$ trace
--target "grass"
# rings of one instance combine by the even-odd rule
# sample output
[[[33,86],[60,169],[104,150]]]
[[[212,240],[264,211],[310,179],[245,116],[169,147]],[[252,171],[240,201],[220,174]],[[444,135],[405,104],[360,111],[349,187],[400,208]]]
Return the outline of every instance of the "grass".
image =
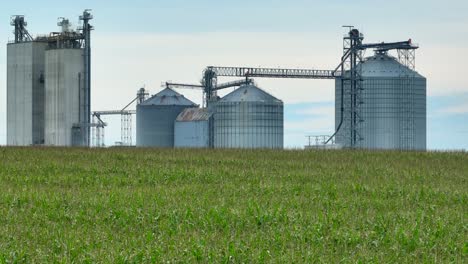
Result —
[[[27,148],[0,148],[0,263],[60,262],[119,263],[164,262],[263,263],[346,262],[396,262],[400,263],[439,262],[468,263],[468,153],[430,153],[408,152],[222,150],[94,149]]]

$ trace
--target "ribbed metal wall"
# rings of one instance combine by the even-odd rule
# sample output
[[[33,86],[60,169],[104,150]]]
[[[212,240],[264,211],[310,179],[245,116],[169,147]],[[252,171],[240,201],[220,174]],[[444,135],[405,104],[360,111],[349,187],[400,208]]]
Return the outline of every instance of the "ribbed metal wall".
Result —
[[[199,121],[175,122],[175,144],[174,144],[176,148],[209,148],[209,121],[208,120],[204,121]]]
[[[283,102],[279,100],[260,89],[252,85],[248,85],[239,88],[216,103],[214,118],[214,147],[219,148],[283,148],[284,126]]]
[[[212,127],[212,113],[206,109],[198,108],[189,108],[181,112],[177,118],[174,125],[175,131],[175,142],[174,144],[176,148],[209,148],[211,143]]]
[[[426,80],[423,76],[401,64],[393,58],[384,54],[380,54],[367,58],[362,64],[363,87],[362,96],[361,117],[362,121],[359,126],[359,132],[364,140],[358,141],[358,147],[369,149],[426,150]],[[350,127],[349,118],[345,118],[345,121],[336,137],[336,143],[346,147],[350,147]],[[335,121],[337,127],[341,119],[341,79],[337,79],[335,87],[336,98]],[[350,105],[349,87],[345,86],[344,107],[345,116],[351,114]]]
[[[43,76],[45,67],[44,58],[47,44],[38,42],[27,42],[21,43],[8,44],[7,49],[7,144],[11,146],[24,146],[42,144],[44,143],[44,80]]]
[[[171,89],[165,89],[137,106],[137,136],[136,143],[138,147],[174,147],[174,123],[177,117],[184,109],[195,106],[197,105]]]
[[[45,114],[45,144],[51,146],[72,146],[72,131],[73,125],[79,122],[80,104],[79,106],[80,91],[84,86],[83,79],[84,69],[83,56],[84,54],[82,49],[54,49],[46,51],[45,59],[45,75],[46,79],[45,92],[46,99]]]

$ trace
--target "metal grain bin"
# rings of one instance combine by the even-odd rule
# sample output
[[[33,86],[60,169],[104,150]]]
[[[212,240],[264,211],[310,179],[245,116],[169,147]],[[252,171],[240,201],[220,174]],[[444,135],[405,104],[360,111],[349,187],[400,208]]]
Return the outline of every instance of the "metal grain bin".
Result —
[[[175,122],[175,147],[182,148],[207,148],[212,145],[211,135],[212,137],[212,113],[205,108],[187,108],[179,114]]]
[[[174,123],[178,115],[186,108],[196,107],[196,104],[170,88],[166,88],[160,92],[143,102],[137,105],[137,118],[136,122],[137,128],[137,135],[136,143],[138,147],[174,147]]]
[[[362,67],[362,74],[363,82],[361,120],[358,131],[362,138],[358,143],[357,147],[369,149],[426,150],[426,79],[418,73],[399,63],[396,59],[385,54],[377,54],[367,58],[357,67]],[[351,138],[350,125],[350,118],[345,118],[351,116],[350,105],[349,87],[345,86],[344,107],[344,122],[336,138],[336,143],[345,147],[349,147]],[[336,80],[335,122],[337,127],[341,119],[341,79]]]
[[[283,102],[255,86],[251,85],[244,85],[239,88],[218,101],[215,107],[214,122],[214,147],[219,148],[283,148],[284,121],[283,116]]]

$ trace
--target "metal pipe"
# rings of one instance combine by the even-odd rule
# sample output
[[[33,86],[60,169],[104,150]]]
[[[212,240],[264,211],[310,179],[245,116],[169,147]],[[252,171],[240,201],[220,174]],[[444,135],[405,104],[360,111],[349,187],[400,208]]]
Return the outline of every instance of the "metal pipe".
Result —
[[[336,129],[334,133],[325,143],[325,145],[329,143],[335,136],[336,138],[337,133],[339,132],[344,121],[344,81],[342,77],[341,80],[341,107],[340,122]]]
[[[83,120],[85,124],[90,124],[91,112],[91,30],[94,28],[88,23],[94,17],[88,12],[91,10],[85,10],[80,18],[83,22],[84,51],[84,83],[85,87],[84,104],[85,111]],[[83,137],[83,143],[86,147],[90,145],[90,126],[85,126]]]

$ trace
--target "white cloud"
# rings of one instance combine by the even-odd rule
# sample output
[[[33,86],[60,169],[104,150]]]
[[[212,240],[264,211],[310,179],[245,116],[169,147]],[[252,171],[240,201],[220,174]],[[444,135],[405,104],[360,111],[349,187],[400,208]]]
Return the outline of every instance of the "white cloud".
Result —
[[[293,113],[295,121],[291,121],[285,120],[285,147],[301,147],[307,144],[307,136],[312,135],[331,135],[334,131],[334,108],[331,106],[320,106],[314,107],[308,106],[298,110]],[[298,117],[302,117],[302,120],[297,120]]]
[[[418,72],[427,78],[427,94],[430,96],[435,96],[454,95],[458,93],[464,93],[468,92],[468,80],[465,76],[466,66],[465,68],[466,58],[460,54],[468,54],[468,45],[458,45],[449,43],[439,44],[433,44],[428,43],[417,50],[416,67]]]
[[[334,121],[333,116],[326,116],[318,118],[312,118],[306,119],[299,121],[285,121],[285,133],[292,133],[290,134],[302,133],[303,136],[309,135],[313,135],[327,133],[333,133]]]
[[[441,109],[439,112],[445,114],[468,114],[468,103],[460,105],[456,105]]]
[[[110,35],[106,34],[96,35],[93,42],[94,68],[94,92],[99,99],[118,90],[120,96],[115,96],[107,103],[102,100],[93,102],[96,107],[102,106],[112,107],[111,103],[122,104],[135,94],[136,89],[144,84],[155,93],[163,81],[170,80],[190,83],[199,82],[204,68],[209,65],[230,66],[247,66],[299,68],[332,69],[338,64],[341,46],[340,40],[318,38],[306,33],[285,33],[211,32],[213,33],[144,34]],[[468,92],[468,79],[464,77],[464,58],[458,54],[468,54],[468,46],[445,44],[427,44],[417,51],[417,70],[428,79],[428,96],[447,95]],[[255,81],[264,89],[287,103],[314,102],[332,101],[334,97],[334,82],[329,80],[259,79]],[[201,102],[201,93],[184,90],[188,97],[199,103]],[[220,81],[229,80],[221,77]]]
[[[302,109],[296,111],[296,114],[302,115],[313,116],[334,116],[335,110],[333,106],[326,106],[322,107],[313,107]]]
[[[289,121],[285,120],[285,133],[285,147],[301,147],[307,144],[307,136],[312,135],[329,135],[333,134],[334,130],[334,120],[333,116],[325,116],[318,118],[309,118],[299,121]]]
[[[98,35],[94,38],[93,51],[94,56],[93,63],[94,98],[104,98],[93,102],[94,106],[100,108],[118,107],[133,97],[139,85],[146,84],[153,94],[158,90],[161,82],[168,80],[190,83],[197,83],[201,79],[204,68],[209,65],[232,66],[250,66],[331,69],[337,62],[333,55],[332,49],[327,53],[322,50],[310,49],[312,45],[327,46],[324,42],[315,43],[314,38],[304,33],[202,33],[198,34],[132,34],[127,36],[113,35]],[[334,82],[327,80],[286,80],[256,79],[258,85],[287,103],[327,101],[333,100],[334,94]],[[200,104],[201,93],[183,90],[187,96]],[[230,80],[227,78],[220,78],[220,82]]]

